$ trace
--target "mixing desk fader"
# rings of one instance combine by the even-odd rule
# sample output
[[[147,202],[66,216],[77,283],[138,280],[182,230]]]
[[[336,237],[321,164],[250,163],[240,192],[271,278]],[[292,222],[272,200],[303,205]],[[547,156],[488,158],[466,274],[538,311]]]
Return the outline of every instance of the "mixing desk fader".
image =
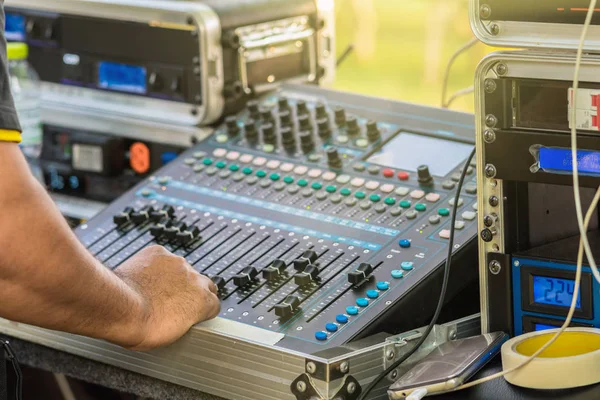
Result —
[[[413,328],[429,320],[437,303],[441,273],[447,249],[451,208],[459,206],[450,296],[477,279],[475,240],[476,228],[476,193],[474,165],[468,166],[466,183],[457,205],[453,200],[462,167],[474,145],[472,115],[300,86],[287,86],[277,93],[251,103],[244,112],[227,118],[209,139],[203,141],[111,205],[107,210],[76,231],[89,250],[108,267],[114,269],[142,248],[158,243],[186,259],[196,270],[211,277],[219,288],[222,307],[220,317],[285,335],[277,347],[311,353],[344,344],[379,330],[394,331]]]

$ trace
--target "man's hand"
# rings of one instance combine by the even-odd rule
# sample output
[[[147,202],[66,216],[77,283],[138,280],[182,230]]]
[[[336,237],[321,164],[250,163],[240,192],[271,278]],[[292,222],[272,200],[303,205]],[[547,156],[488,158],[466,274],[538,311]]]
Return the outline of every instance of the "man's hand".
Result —
[[[141,251],[116,269],[115,273],[140,296],[141,308],[146,314],[139,316],[139,331],[135,333],[135,339],[130,343],[118,343],[134,350],[147,350],[167,345],[175,341],[185,334],[194,324],[216,317],[220,311],[220,304],[217,295],[217,288],[211,280],[195,271],[184,259],[173,255],[161,246],[152,246]]]

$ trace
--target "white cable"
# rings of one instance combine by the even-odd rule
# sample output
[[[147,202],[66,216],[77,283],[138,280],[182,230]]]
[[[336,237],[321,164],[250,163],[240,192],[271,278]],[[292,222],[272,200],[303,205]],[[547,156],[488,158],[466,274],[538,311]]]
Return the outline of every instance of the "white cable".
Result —
[[[447,108],[443,106],[447,103],[446,98],[447,94],[449,79],[450,71],[454,63],[458,56],[472,47],[479,42],[477,38],[474,38],[469,41],[463,45],[457,50],[454,52],[449,61],[446,68],[442,85],[442,95],[441,104],[442,108]]]
[[[450,97],[443,106],[443,108],[449,108],[452,103],[457,99],[463,96],[470,94],[474,92],[474,85],[470,86],[470,87],[459,90],[450,96]]]
[[[571,130],[573,166],[573,173],[574,193],[577,216],[580,232],[580,241],[577,258],[575,283],[572,301],[566,319],[561,327],[550,340],[523,363],[513,368],[460,386],[455,390],[461,390],[475,386],[509,374],[528,364],[554,343],[570,324],[575,310],[580,288],[584,248],[588,263],[592,266],[592,271],[598,273],[589,244],[587,237],[587,229],[592,216],[600,200],[600,188],[599,186],[591,204],[584,219],[582,213],[580,198],[578,173],[577,166],[577,135],[575,114],[576,106],[577,91],[579,84],[579,74],[585,40],[597,2],[597,0],[591,0],[583,28],[579,45],[577,52],[573,84],[573,101],[571,119],[573,123]]]
[[[577,134],[576,113],[577,93],[579,85],[579,76],[584,44],[594,11],[596,7],[597,0],[591,0],[590,7],[588,10],[577,53],[573,85],[573,98],[571,114],[571,150],[573,162],[573,187],[577,219],[581,237],[583,241],[583,245],[587,259],[595,279],[600,283],[600,274],[590,247],[587,235],[587,229],[584,229],[583,222],[583,217],[580,192],[577,153]]]

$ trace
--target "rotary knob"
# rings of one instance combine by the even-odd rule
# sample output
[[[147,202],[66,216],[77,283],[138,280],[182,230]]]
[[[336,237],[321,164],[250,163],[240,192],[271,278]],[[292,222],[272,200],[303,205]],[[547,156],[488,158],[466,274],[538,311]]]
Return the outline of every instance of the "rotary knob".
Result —
[[[342,161],[339,154],[338,149],[334,147],[329,147],[326,151],[328,161],[328,165],[332,168],[338,169],[342,167]]]
[[[309,111],[306,102],[303,100],[301,100],[297,102],[297,115],[300,116],[309,114]]]
[[[280,110],[285,110],[289,109],[289,102],[287,98],[282,97],[278,99],[278,106]]]
[[[346,120],[347,130],[349,135],[352,136],[356,136],[360,134],[360,126],[359,126],[357,118],[354,116],[348,116]]]
[[[290,151],[295,151],[296,149],[296,140],[293,129],[289,126],[285,126],[280,129],[280,133],[283,147],[287,150]]]
[[[263,121],[273,121],[273,114],[271,108],[265,107],[260,107],[259,111],[260,117]]]
[[[318,135],[324,140],[328,140],[331,136],[331,131],[330,127],[329,120],[328,118],[321,118],[316,121],[317,123],[317,127]]]
[[[367,129],[367,137],[370,142],[375,142],[381,138],[381,132],[378,125],[376,121],[369,120],[366,125]]]
[[[274,144],[277,142],[277,138],[275,132],[275,126],[271,123],[266,123],[261,126],[263,141],[263,142],[269,144]]]
[[[255,122],[255,121],[251,119],[247,121],[246,121],[244,125],[245,137],[247,141],[251,143],[255,143],[258,139],[258,131],[256,127]]]
[[[300,143],[302,150],[305,154],[309,153],[313,151],[315,147],[314,137],[312,132],[307,130],[306,130],[299,132]]]
[[[230,136],[234,136],[238,134],[240,130],[240,129],[237,122],[237,117],[235,116],[230,116],[225,119],[225,121],[227,129],[227,134]]]
[[[336,107],[334,110],[335,120],[336,125],[340,126],[340,127],[345,125],[346,123],[346,113],[344,108],[340,107]]]
[[[431,186],[433,183],[433,178],[430,173],[429,168],[427,165],[420,165],[417,170],[418,178],[418,182],[422,185],[427,186]]]
[[[260,117],[259,102],[256,100],[252,100],[247,103],[247,105],[248,111],[252,118],[255,119],[259,119]]]
[[[302,130],[312,130],[312,120],[310,115],[306,114],[302,115],[301,115],[297,118],[299,129]]]
[[[327,110],[325,105],[321,103],[318,103],[315,107],[315,113],[317,118],[323,118],[328,117]]]
[[[286,110],[278,112],[278,116],[281,126],[288,126],[292,124],[292,117],[290,111]]]

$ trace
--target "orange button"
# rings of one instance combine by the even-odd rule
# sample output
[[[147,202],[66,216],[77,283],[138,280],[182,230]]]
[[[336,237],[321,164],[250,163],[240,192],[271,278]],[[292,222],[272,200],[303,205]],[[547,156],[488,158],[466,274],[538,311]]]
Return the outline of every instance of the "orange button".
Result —
[[[137,142],[132,144],[130,148],[130,166],[135,172],[139,174],[143,174],[147,172],[150,168],[150,151],[147,145],[141,142]]]

